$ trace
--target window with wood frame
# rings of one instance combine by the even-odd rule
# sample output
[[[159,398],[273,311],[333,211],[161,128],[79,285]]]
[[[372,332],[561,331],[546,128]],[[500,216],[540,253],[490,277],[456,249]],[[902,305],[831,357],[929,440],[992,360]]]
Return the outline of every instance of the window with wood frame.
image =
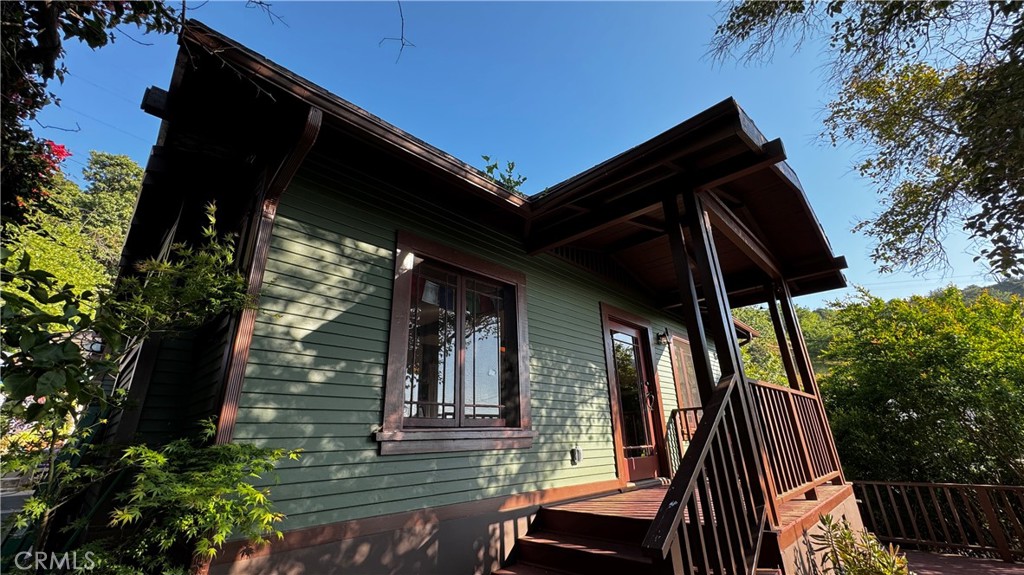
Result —
[[[534,437],[529,428],[529,396],[525,306],[525,277],[521,273],[402,232],[398,241],[383,429],[377,435],[382,454],[528,447]]]

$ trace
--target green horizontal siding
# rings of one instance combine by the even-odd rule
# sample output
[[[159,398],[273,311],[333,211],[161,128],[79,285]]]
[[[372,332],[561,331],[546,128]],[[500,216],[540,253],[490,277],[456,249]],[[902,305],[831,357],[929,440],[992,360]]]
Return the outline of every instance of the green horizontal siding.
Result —
[[[237,441],[306,450],[300,460],[283,463],[272,491],[279,509],[288,515],[284,528],[289,529],[544,489],[612,479],[616,476],[600,310],[601,301],[650,318],[655,331],[681,327],[637,303],[637,297],[550,256],[528,256],[515,239],[502,236],[448,207],[424,200],[436,193],[431,189],[401,190],[385,187],[314,152],[283,197],[278,212],[234,436]],[[435,454],[380,456],[373,435],[382,422],[396,232],[402,229],[526,273],[533,427],[538,434],[531,449]],[[668,349],[655,345],[656,365],[667,415],[675,406],[675,394]],[[585,452],[582,463],[571,465],[568,451],[577,444]]]

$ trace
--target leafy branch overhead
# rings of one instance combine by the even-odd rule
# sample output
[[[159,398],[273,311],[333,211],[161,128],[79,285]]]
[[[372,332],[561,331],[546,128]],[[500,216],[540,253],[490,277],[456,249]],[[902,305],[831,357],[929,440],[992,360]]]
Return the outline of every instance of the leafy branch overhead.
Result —
[[[492,161],[491,157],[487,155],[480,156],[486,163],[484,170],[489,178],[509,191],[524,198],[525,194],[520,189],[521,185],[526,182],[527,178],[515,172],[515,162],[507,161],[504,171],[500,169],[498,160]]]
[[[975,241],[976,259],[983,259],[994,272],[1008,277],[1024,275],[1024,102],[1024,2],[1004,0],[989,2],[880,2],[835,0],[828,2],[746,2],[729,5],[712,42],[712,52],[719,60],[734,54],[746,62],[769,60],[778,45],[825,38],[831,61],[831,80],[839,95],[828,105],[824,137],[834,145],[846,141],[863,145],[865,152],[854,168],[875,183],[882,209],[855,227],[874,239],[873,259],[883,271],[902,269],[921,271],[947,265],[944,240],[955,227],[963,228]]]

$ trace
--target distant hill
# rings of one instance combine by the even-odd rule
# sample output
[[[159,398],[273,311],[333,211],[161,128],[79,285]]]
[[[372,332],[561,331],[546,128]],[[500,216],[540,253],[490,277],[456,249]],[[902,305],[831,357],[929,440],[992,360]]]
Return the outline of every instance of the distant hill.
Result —
[[[966,300],[974,300],[982,293],[980,292],[987,290],[990,295],[1001,300],[1009,300],[1012,295],[1024,298],[1024,279],[1009,279],[994,284],[983,286],[971,285],[961,290]]]

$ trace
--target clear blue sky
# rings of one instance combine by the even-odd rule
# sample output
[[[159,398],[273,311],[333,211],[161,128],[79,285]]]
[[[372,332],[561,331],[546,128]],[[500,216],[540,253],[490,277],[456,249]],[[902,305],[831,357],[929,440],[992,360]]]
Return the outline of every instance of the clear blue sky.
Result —
[[[706,54],[720,5],[709,2],[649,3],[435,3],[403,2],[407,38],[416,45],[406,49],[396,64],[399,43],[380,39],[400,35],[397,3],[274,2],[273,10],[285,23],[274,22],[263,12],[235,2],[209,2],[189,14],[308,79],[467,162],[482,167],[481,154],[516,161],[518,171],[528,177],[523,191],[535,193],[645,140],[732,95],[770,139],[779,136],[837,255],[848,257],[847,279],[887,298],[926,292],[948,284],[988,284],[983,267],[971,262],[963,236],[950,239],[951,271],[920,277],[903,274],[879,275],[869,258],[870,240],[850,231],[857,220],[879,210],[871,185],[850,170],[856,148],[831,148],[817,141],[825,105],[833,96],[824,83],[823,59],[816,46],[805,46],[799,53],[783,47],[768,66],[746,67],[730,62],[716,66]],[[173,37],[143,36],[131,27],[125,29],[137,42],[120,33],[116,43],[94,52],[74,42],[67,46],[68,78],[54,89],[63,102],[40,115],[42,124],[79,130],[38,129],[42,136],[67,144],[73,153],[67,171],[79,172],[91,149],[127,154],[144,166],[160,124],[138,108],[147,85],[167,88],[177,48]],[[804,297],[798,302],[813,308],[853,290]]]

